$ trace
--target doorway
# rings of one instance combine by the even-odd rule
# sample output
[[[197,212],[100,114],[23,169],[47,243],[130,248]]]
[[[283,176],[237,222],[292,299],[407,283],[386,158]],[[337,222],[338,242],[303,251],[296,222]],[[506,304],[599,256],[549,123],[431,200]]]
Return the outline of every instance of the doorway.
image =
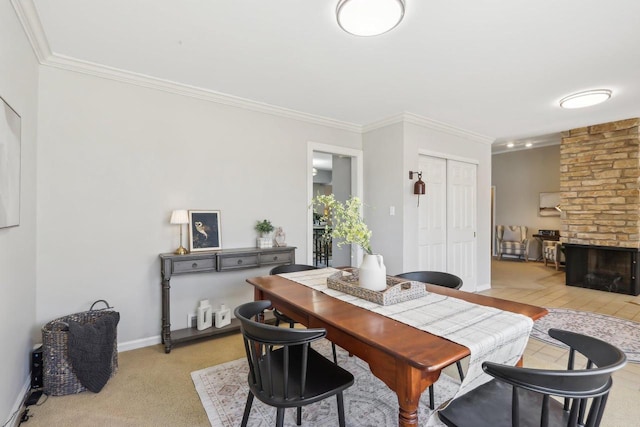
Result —
[[[309,203],[316,194],[329,194],[333,193],[337,200],[345,201],[352,195],[362,198],[363,189],[362,180],[362,151],[338,146],[308,142],[308,163],[307,167],[308,185],[308,197]],[[361,248],[343,244],[339,249],[335,241],[328,242],[328,246],[323,246],[319,238],[324,232],[324,225],[318,224],[311,208],[309,210],[308,223],[307,263],[318,267],[337,266],[352,266],[359,265],[362,255]]]

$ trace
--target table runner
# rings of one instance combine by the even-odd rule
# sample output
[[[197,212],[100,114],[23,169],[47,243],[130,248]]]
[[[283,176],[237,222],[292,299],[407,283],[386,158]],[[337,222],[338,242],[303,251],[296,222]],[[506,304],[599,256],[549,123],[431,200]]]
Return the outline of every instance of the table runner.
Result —
[[[327,287],[327,277],[341,270],[329,268],[279,274],[283,277],[322,292],[330,296],[401,322],[467,347],[470,351],[469,367],[455,398],[483,384],[492,378],[481,369],[482,362],[487,361],[510,365],[515,365],[521,358],[527,343],[533,324],[533,320],[523,315],[472,303],[459,299],[429,292],[423,297],[391,305],[383,306]]]

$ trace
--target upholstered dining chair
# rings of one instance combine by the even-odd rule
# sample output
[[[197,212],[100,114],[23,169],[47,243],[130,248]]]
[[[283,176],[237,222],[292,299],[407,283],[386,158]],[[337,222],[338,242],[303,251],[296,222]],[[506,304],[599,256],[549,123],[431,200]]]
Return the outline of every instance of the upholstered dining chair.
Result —
[[[556,270],[559,270],[561,263],[565,262],[564,256],[564,252],[562,249],[562,243],[555,241],[547,240],[543,240],[542,250],[543,252],[544,264],[546,267],[548,262],[552,262],[555,266]]]
[[[510,226],[498,225],[496,228],[496,235],[498,259],[502,259],[503,254],[510,255],[517,255],[518,258],[523,257],[525,261],[528,261],[529,241],[527,234],[528,227],[524,226]]]
[[[569,352],[567,370],[555,370],[524,368],[484,362],[482,366],[484,371],[495,378],[494,379],[453,400],[446,408],[438,412],[439,418],[449,427],[565,426],[570,427],[582,426],[599,427],[612,383],[612,373],[626,365],[626,355],[614,346],[598,339],[584,335],[556,329],[549,329],[549,335],[569,347]],[[576,352],[581,354],[587,358],[585,369],[576,369]],[[555,400],[552,396],[563,400]]]
[[[438,285],[454,289],[459,289],[463,284],[462,279],[457,276],[447,272],[431,271],[416,271],[412,272],[402,273],[395,276],[409,280]],[[433,384],[429,386],[430,409],[434,409],[434,386]],[[464,375],[460,361],[455,362],[461,380],[464,380]]]
[[[296,421],[297,425],[301,425],[301,417],[302,407],[335,395],[337,399],[339,427],[345,427],[345,416],[343,398],[343,391],[354,384],[354,375],[327,359],[311,347],[311,343],[325,337],[327,332],[324,328],[308,329],[282,328],[259,322],[254,318],[271,306],[271,301],[265,300],[242,304],[235,309],[234,313],[240,324],[249,368],[248,379],[249,389],[241,426],[246,427],[250,413],[254,397],[268,405],[277,408],[276,427],[283,427],[285,408],[297,408]]]
[[[312,265],[298,264],[287,264],[283,265],[277,266],[271,269],[270,275],[275,275],[283,273],[287,273],[303,271],[314,270],[318,268]],[[277,327],[281,323],[288,323],[290,328],[294,328],[296,321],[292,319],[276,309],[273,309],[273,314],[276,319],[275,324]],[[334,362],[337,364],[337,354],[335,345],[332,341],[332,350]]]

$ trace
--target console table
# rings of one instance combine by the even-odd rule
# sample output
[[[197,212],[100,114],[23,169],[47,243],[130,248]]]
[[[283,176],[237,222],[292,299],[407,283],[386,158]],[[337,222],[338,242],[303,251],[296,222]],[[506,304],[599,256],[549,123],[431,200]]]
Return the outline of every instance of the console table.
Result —
[[[162,291],[162,341],[165,347],[165,353],[169,353],[173,345],[179,343],[239,330],[240,324],[236,319],[232,319],[231,324],[221,328],[212,327],[199,331],[194,327],[171,331],[170,325],[170,279],[175,275],[198,273],[210,273],[257,268],[266,266],[295,263],[295,247],[287,247],[224,249],[224,250],[193,253],[185,255],[178,255],[171,253],[160,254],[161,263]]]

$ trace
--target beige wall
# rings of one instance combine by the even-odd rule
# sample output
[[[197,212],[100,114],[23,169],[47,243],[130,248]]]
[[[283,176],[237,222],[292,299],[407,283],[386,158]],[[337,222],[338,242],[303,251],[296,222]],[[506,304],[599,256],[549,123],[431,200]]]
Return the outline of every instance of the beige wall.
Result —
[[[539,229],[560,229],[560,217],[544,217],[538,215],[539,199],[539,192],[560,192],[560,144],[536,149],[517,151],[492,155],[492,184],[495,188],[495,225],[524,225],[528,227],[528,234],[531,240],[529,251],[529,257],[535,259],[540,253],[540,244],[531,235],[536,234]]]
[[[40,136],[38,147],[39,234],[38,248],[37,325],[59,316],[84,310],[96,299],[107,299],[121,314],[118,335],[119,343],[152,344],[159,341],[161,304],[159,253],[173,251],[178,245],[178,229],[168,223],[172,209],[215,209],[221,211],[221,239],[223,248],[255,247],[254,225],[257,220],[266,218],[285,230],[288,244],[297,247],[296,259],[302,262],[307,259],[308,204],[307,195],[307,143],[311,141],[359,149],[361,144],[361,134],[262,113],[236,108],[161,91],[43,66],[40,81]],[[208,297],[215,307],[222,303],[234,307],[253,297],[252,289],[245,281],[246,277],[267,274],[266,269],[175,277],[172,281],[171,323],[174,329],[185,327],[187,314],[194,311],[198,300]]]

